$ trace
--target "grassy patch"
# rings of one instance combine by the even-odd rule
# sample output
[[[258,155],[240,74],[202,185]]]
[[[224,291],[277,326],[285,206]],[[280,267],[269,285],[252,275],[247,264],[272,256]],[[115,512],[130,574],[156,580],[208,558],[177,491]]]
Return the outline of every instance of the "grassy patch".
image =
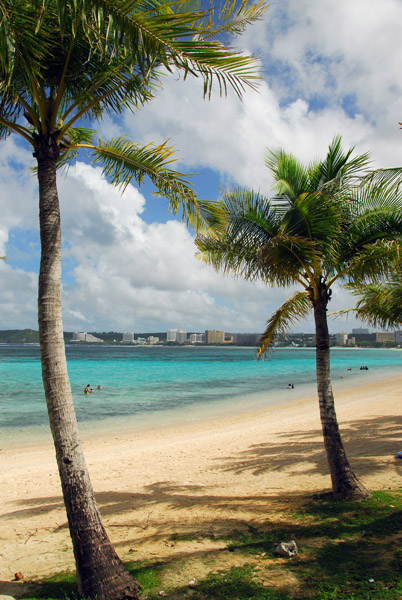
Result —
[[[187,540],[200,539],[197,534],[176,538],[177,555],[173,552],[168,558],[156,557],[153,561],[128,563],[127,567],[143,588],[142,599],[157,600],[165,594],[170,600],[336,600],[396,600],[402,597],[402,492],[393,492],[375,492],[371,498],[362,502],[340,502],[326,496],[309,499],[301,508],[299,501],[296,509],[290,502],[288,510],[281,509],[280,519],[267,520],[256,527],[251,524],[239,524],[239,529],[224,537],[227,548],[210,548],[193,554],[185,545]],[[74,576],[66,574],[61,575],[37,584],[37,590],[23,600],[63,600],[76,598],[77,590]],[[274,551],[277,543],[295,538],[300,554],[289,559],[276,556]],[[195,573],[195,582],[190,582]]]

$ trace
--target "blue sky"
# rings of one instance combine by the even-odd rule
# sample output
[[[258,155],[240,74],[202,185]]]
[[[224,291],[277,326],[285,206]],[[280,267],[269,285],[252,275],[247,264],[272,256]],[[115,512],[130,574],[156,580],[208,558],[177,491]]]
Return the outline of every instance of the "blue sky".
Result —
[[[143,144],[167,140],[177,149],[177,169],[194,174],[193,183],[201,198],[216,199],[220,187],[235,185],[251,187],[270,195],[272,181],[262,159],[267,148],[283,148],[305,161],[323,156],[334,135],[342,135],[345,147],[356,146],[357,153],[371,151],[374,166],[402,166],[402,92],[400,83],[402,3],[398,0],[339,0],[336,4],[327,0],[280,0],[271,4],[263,21],[251,26],[245,34],[235,40],[236,47],[260,57],[263,77],[258,92],[246,91],[241,102],[233,92],[221,99],[216,89],[210,101],[203,101],[201,82],[192,78],[183,82],[176,74],[165,78],[158,96],[138,113],[125,113],[117,120],[106,119],[101,126],[102,138],[124,134]],[[151,186],[129,186],[123,196],[103,179],[99,169],[88,165],[84,154],[73,168],[59,177],[63,233],[63,287],[64,329],[76,331],[158,331],[175,327],[198,332],[210,327],[227,331],[262,331],[271,311],[284,301],[291,291],[274,289],[220,275],[196,260],[192,233],[168,212],[166,199],[151,197]],[[0,144],[0,255],[8,255],[7,262],[0,261],[0,329],[37,327],[36,306],[39,253],[37,188],[31,152],[13,136]],[[331,309],[352,307],[352,299],[342,290],[335,290]],[[352,318],[331,320],[331,331],[349,330],[357,324]],[[295,331],[313,331],[312,319],[301,323]]]

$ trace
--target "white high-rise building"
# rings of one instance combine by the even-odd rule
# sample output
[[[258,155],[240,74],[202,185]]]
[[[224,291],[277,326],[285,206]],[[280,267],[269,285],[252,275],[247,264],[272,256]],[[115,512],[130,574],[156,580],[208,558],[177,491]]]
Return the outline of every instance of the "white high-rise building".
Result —
[[[177,342],[182,343],[188,342],[187,341],[187,332],[183,330],[179,330],[177,333]]]
[[[177,329],[168,329],[167,332],[167,342],[176,342],[177,340],[177,334],[179,330]]]
[[[132,332],[124,332],[122,336],[122,342],[134,342],[134,333]]]
[[[337,346],[343,346],[347,344],[348,334],[345,332],[340,332],[335,334],[335,342]]]
[[[190,335],[190,343],[192,344],[199,343],[203,343],[204,339],[204,334],[200,333],[193,333],[191,334]]]
[[[187,342],[187,332],[181,329],[171,329],[167,330],[167,342],[174,342],[183,343]]]

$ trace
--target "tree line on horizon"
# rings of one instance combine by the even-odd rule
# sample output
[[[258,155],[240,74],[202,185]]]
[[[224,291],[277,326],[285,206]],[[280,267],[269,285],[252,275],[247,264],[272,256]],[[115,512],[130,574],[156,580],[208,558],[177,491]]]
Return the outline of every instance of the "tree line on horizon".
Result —
[[[183,220],[198,232],[196,242],[201,259],[220,271],[294,290],[291,296],[268,320],[259,354],[268,349],[276,334],[313,311],[316,331],[317,385],[324,442],[335,496],[341,499],[365,498],[370,494],[351,468],[344,449],[336,416],[330,376],[327,312],[332,292],[341,283],[358,295],[357,316],[380,322],[387,307],[395,307],[395,293],[385,297],[375,286],[398,283],[402,212],[401,192],[388,175],[367,179],[368,155],[354,156],[353,149],[343,151],[340,136],[333,140],[324,159],[305,166],[285,151],[270,150],[264,159],[276,183],[275,197],[241,188],[224,192],[217,202],[199,202],[188,177],[171,169],[173,150],[166,144],[141,146],[123,137],[103,141],[87,123],[95,124],[104,115],[117,115],[127,108],[135,111],[152,99],[161,83],[162,73],[201,77],[204,97],[209,98],[215,89],[224,96],[230,88],[240,97],[245,87],[256,87],[259,75],[254,59],[230,47],[227,40],[243,31],[247,25],[265,16],[266,2],[226,1],[219,10],[207,8],[181,0],[170,4],[159,0],[64,0],[0,0],[0,136],[18,134],[32,150],[38,180],[41,251],[38,299],[39,340],[44,388],[76,564],[79,593],[96,600],[139,600],[139,585],[128,573],[111,544],[100,518],[80,441],[66,365],[61,299],[61,220],[57,184],[57,170],[73,162],[80,152],[88,152],[94,164],[100,164],[108,181],[124,189],[133,178],[140,185],[146,177],[155,185],[158,194],[168,198],[171,212],[182,211]],[[386,322],[401,320],[396,309]],[[374,297],[381,306],[381,316],[374,311]]]

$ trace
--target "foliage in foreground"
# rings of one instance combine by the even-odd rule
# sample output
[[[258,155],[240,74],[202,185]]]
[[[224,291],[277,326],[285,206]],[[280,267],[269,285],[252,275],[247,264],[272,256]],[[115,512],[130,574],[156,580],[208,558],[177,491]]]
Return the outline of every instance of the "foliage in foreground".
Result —
[[[173,586],[168,583],[173,572],[184,572],[191,560],[181,552],[175,559],[157,559],[151,563],[133,563],[126,565],[143,587],[142,599],[157,600],[162,589],[170,600],[199,600],[338,600],[396,600],[402,596],[402,512],[402,492],[388,492],[374,492],[372,497],[362,502],[341,502],[333,500],[331,496],[316,497],[297,509],[290,507],[279,523],[268,522],[256,528],[250,524],[247,532],[236,532],[223,538],[227,544],[226,550],[207,552],[203,556],[206,576],[192,587],[187,585]],[[74,576],[65,573],[37,584],[37,591],[23,600],[65,600],[78,598]],[[299,548],[299,555],[292,559],[277,558],[273,552],[277,542],[295,537]]]

